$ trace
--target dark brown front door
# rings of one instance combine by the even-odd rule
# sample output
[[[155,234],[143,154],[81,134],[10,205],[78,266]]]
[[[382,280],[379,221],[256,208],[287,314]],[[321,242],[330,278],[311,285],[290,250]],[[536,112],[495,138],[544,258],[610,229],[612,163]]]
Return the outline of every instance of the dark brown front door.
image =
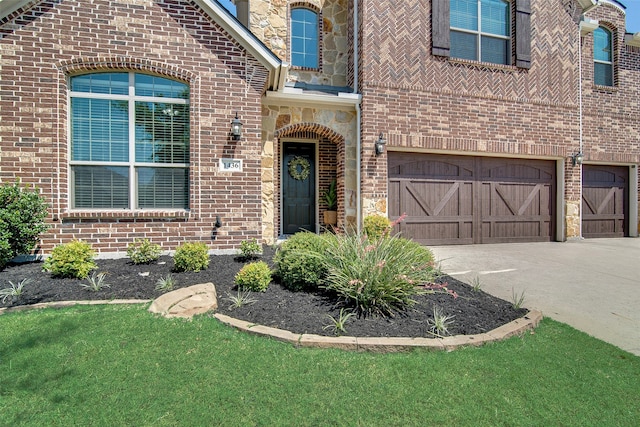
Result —
[[[582,236],[586,238],[609,237],[622,237],[627,235],[627,228],[626,221],[628,209],[627,187],[628,177],[628,168],[621,166],[591,165],[583,165],[582,214]]]
[[[420,154],[410,153],[389,153],[389,209],[392,220],[406,212],[407,218],[397,227],[403,236],[411,238],[421,243],[430,245],[540,241],[551,241],[554,228],[555,164],[551,161]]]
[[[316,225],[315,214],[316,210],[315,199],[315,144],[295,143],[284,143],[282,171],[282,187],[283,198],[282,202],[283,234],[293,234],[302,230],[316,232]],[[308,163],[308,170],[303,170]],[[295,168],[290,172],[290,165]]]

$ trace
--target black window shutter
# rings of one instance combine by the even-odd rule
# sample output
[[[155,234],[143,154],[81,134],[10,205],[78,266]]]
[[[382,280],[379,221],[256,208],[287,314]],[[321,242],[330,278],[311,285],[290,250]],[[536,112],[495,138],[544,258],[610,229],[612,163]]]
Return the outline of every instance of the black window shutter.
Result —
[[[441,56],[449,57],[450,53],[450,0],[432,0],[432,20],[431,24],[432,28],[432,55]]]
[[[516,20],[515,24],[516,58],[516,66],[520,68],[530,69],[531,65],[531,4],[530,0],[516,0]]]

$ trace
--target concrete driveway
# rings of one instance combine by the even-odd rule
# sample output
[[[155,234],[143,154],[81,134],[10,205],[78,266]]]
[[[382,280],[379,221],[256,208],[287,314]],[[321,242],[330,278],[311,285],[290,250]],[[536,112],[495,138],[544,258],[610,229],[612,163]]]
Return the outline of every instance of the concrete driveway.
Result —
[[[538,309],[546,316],[568,324],[593,336],[640,356],[640,238],[620,238],[616,239],[593,239],[564,242],[451,246],[439,246],[431,248],[445,273],[468,283],[478,278],[484,291],[511,302],[513,294],[525,293],[524,307]]]

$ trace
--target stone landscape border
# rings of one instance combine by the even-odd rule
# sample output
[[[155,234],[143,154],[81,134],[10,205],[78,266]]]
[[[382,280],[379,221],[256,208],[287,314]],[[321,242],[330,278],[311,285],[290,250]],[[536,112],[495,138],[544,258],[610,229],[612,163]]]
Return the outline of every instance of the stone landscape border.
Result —
[[[459,335],[441,338],[409,337],[379,337],[323,336],[311,334],[298,334],[277,328],[269,327],[233,318],[224,314],[214,313],[213,316],[221,322],[242,331],[257,335],[270,337],[280,341],[287,342],[297,347],[324,348],[334,348],[352,351],[364,351],[384,353],[408,351],[419,348],[430,350],[441,350],[450,351],[463,347],[483,345],[487,343],[500,341],[516,335],[521,335],[537,327],[543,317],[542,312],[535,310],[531,310],[524,316],[486,333],[471,335]],[[0,315],[8,312],[47,308],[63,308],[78,305],[140,304],[149,303],[153,300],[96,300],[94,301],[73,301],[38,303],[31,305],[1,308]]]

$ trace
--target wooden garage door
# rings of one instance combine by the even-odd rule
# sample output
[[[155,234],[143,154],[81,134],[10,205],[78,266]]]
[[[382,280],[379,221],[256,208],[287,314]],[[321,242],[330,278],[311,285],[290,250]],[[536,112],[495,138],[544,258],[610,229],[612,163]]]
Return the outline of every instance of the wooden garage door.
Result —
[[[626,221],[628,209],[628,168],[620,166],[590,165],[583,165],[582,215],[582,235],[586,238],[609,237],[622,237],[627,234]]]
[[[389,156],[389,215],[393,220],[406,212],[407,217],[397,228],[403,235],[427,245],[545,241],[551,241],[554,228],[555,176],[555,163],[550,161],[488,158],[483,157],[431,155],[391,152]]]

